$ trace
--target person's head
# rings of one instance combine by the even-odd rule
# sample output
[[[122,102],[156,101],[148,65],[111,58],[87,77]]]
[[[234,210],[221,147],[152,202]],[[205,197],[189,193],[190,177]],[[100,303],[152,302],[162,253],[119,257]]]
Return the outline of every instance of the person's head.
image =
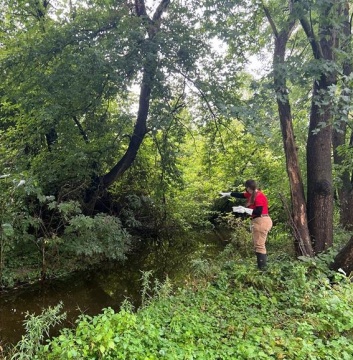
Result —
[[[248,200],[247,205],[249,205],[254,204],[256,195],[257,185],[255,181],[255,180],[250,179],[246,181],[245,184],[246,191],[251,194],[250,198]]]
[[[250,179],[245,182],[245,187],[246,191],[250,193],[254,193],[255,192],[257,188],[257,184],[256,184],[255,180]]]

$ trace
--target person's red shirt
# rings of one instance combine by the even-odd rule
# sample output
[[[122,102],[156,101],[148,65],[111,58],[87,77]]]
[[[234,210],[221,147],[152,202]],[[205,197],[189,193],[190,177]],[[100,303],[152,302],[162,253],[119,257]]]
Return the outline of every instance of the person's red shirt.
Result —
[[[253,204],[249,204],[247,203],[247,207],[251,209],[255,209],[257,207],[261,206],[262,208],[261,216],[262,215],[269,215],[268,206],[268,202],[267,198],[261,191],[257,190],[256,193],[255,199]],[[251,194],[247,192],[243,192],[244,196],[247,200],[248,203],[249,202],[251,197]]]

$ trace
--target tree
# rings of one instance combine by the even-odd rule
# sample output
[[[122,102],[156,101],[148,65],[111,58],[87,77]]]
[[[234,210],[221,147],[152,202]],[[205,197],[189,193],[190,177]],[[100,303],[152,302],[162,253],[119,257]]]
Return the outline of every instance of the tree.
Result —
[[[352,170],[350,164],[351,155],[349,150],[353,144],[352,130],[349,134],[349,116],[351,109],[351,87],[352,61],[351,32],[350,11],[349,2],[347,1],[342,3],[342,32],[339,40],[341,51],[340,55],[343,56],[342,63],[342,70],[339,74],[339,78],[338,87],[341,94],[338,99],[333,126],[333,151],[334,161],[338,175],[339,181],[337,185],[337,189],[340,211],[340,222],[345,229],[350,230],[353,228],[353,212],[351,211],[353,204]]]
[[[135,158],[141,144],[147,132],[147,120],[151,98],[152,89],[158,63],[158,44],[154,41],[160,30],[162,21],[162,17],[168,6],[171,0],[162,0],[156,10],[152,18],[149,18],[147,14],[144,0],[135,0],[135,8],[136,16],[141,18],[147,32],[148,40],[146,43],[147,50],[143,65],[142,76],[139,99],[138,113],[137,118],[131,138],[127,149],[125,153],[115,166],[106,174],[99,179],[104,189],[108,187],[131,166]]]
[[[295,236],[302,248],[303,253],[309,255],[322,252],[333,244],[333,186],[331,153],[332,149],[332,127],[335,111],[337,74],[342,68],[342,58],[346,59],[343,72],[350,72],[347,59],[350,58],[348,29],[347,25],[348,3],[343,4],[335,1],[318,1],[310,3],[299,1],[290,2],[286,9],[276,2],[267,2],[263,1],[262,5],[274,36],[274,52],[273,75],[287,164],[287,170],[291,188],[292,220]],[[299,48],[300,42],[291,41],[292,49],[286,54],[287,47],[297,19],[300,23],[308,43],[311,47],[311,58],[301,63],[299,77],[312,79],[313,83],[311,100],[310,117],[306,150],[307,180],[307,217],[305,208],[304,187],[301,179],[292,124],[289,96],[290,88],[286,84],[286,78],[297,70],[290,69],[290,64],[299,65],[289,61],[291,53],[297,53],[302,49],[302,60],[304,54],[308,55],[304,48]],[[337,162],[343,162],[342,156],[344,151],[341,145],[346,137],[344,128],[346,121],[341,119],[340,125],[335,124],[335,158]],[[344,186],[340,192],[341,203],[343,199],[343,189],[345,188],[346,201],[347,205],[351,188],[347,171],[344,177]],[[280,13],[276,19],[272,16],[278,8]],[[300,28],[295,28],[295,39],[300,32]],[[346,92],[350,93],[349,86],[342,85]],[[347,106],[344,106],[344,113],[348,114]],[[255,10],[252,19],[256,19]],[[347,99],[344,93],[341,99]],[[263,36],[261,41],[268,41]],[[341,36],[343,28],[345,35]],[[314,248],[312,252],[310,241]],[[288,17],[283,16],[287,12]]]
[[[351,42],[352,38],[351,36],[350,5],[348,1],[342,3],[341,13],[342,15],[342,31],[340,39],[340,45],[343,55],[341,77],[341,95],[338,101],[338,106],[333,129],[333,141],[334,163],[342,168],[340,175],[340,181],[338,185],[338,194],[340,209],[340,222],[347,230],[352,230],[353,226],[353,214],[351,210],[353,205],[352,171],[350,162],[351,154],[350,149],[353,143],[352,131],[348,134],[349,116],[351,109],[351,88],[352,62],[351,56],[352,52]],[[351,238],[345,246],[339,251],[330,267],[335,270],[343,269],[347,275],[353,271],[353,238]]]
[[[295,28],[296,20],[291,12],[283,25],[282,29],[278,30],[276,25],[267,6],[263,4],[264,11],[272,29],[274,40],[273,71],[274,83],[282,134],[284,148],[286,159],[286,166],[291,192],[291,202],[292,206],[291,221],[290,221],[293,231],[297,253],[306,256],[313,256],[313,250],[309,233],[307,218],[306,205],[304,190],[297,153],[292,121],[291,108],[288,95],[289,92],[286,84],[285,63],[285,56],[288,39]]]
[[[162,0],[152,15],[148,15],[150,8],[145,6],[145,1],[135,1],[133,5],[125,2],[90,2],[81,7],[77,4],[71,8],[72,12],[52,15],[53,7],[49,7],[47,16],[42,20],[39,32],[37,17],[32,21],[26,17],[27,8],[35,12],[36,7],[34,3],[18,5],[20,17],[15,18],[11,27],[11,37],[4,31],[3,36],[6,54],[2,67],[4,98],[3,116],[9,107],[13,108],[11,131],[4,135],[19,153],[24,139],[17,135],[21,126],[26,129],[25,159],[29,162],[25,165],[37,174],[47,173],[42,178],[44,186],[52,178],[57,178],[45,190],[57,194],[70,177],[64,179],[62,170],[54,176],[48,176],[48,170],[42,171],[42,165],[48,162],[63,161],[60,157],[64,150],[71,153],[64,156],[67,166],[73,168],[73,163],[77,161],[76,169],[89,169],[88,173],[75,175],[74,171],[64,171],[77,179],[74,186],[82,188],[78,181],[87,183],[86,201],[92,210],[96,198],[121,177],[134,161],[141,144],[147,134],[160,128],[158,112],[171,110],[170,104],[179,97],[178,81],[183,77],[195,85],[199,76],[196,63],[208,50],[207,37],[195,27],[201,16],[190,8],[195,4],[182,5],[177,2]],[[132,127],[132,114],[126,111],[129,87],[139,82],[141,83],[137,109],[137,118]],[[17,24],[26,23],[25,31],[19,32]],[[21,84],[13,82],[19,75],[23,80]],[[9,15],[13,9],[9,4],[7,10]],[[168,17],[164,16],[168,9],[170,13]]]
[[[332,245],[333,237],[333,194],[331,153],[332,145],[332,102],[330,98],[330,90],[336,81],[336,71],[333,65],[334,59],[334,51],[337,46],[336,39],[336,30],[333,25],[337,10],[334,2],[328,2],[323,4],[317,3],[317,32],[314,31],[314,24],[307,19],[304,4],[298,3],[302,8],[299,14],[299,18],[312,49],[313,55],[319,67],[318,75],[314,78],[307,147],[307,169],[308,183],[307,193],[308,217],[310,233],[314,244],[315,253],[320,253]]]

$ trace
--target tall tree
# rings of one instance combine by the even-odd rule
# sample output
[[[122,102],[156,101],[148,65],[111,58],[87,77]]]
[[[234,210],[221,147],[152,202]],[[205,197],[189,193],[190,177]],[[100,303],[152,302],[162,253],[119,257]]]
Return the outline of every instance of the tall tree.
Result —
[[[333,105],[330,94],[331,87],[336,83],[336,70],[334,64],[334,53],[337,46],[337,30],[334,25],[337,15],[337,1],[315,2],[316,8],[312,9],[317,11],[317,28],[312,21],[312,17],[306,13],[306,4],[300,1],[295,4],[301,7],[298,11],[301,24],[310,43],[314,58],[318,64],[319,70],[313,84],[312,98],[307,146],[307,198],[309,229],[314,245],[315,253],[320,253],[332,245],[333,239],[333,188],[331,152],[332,148],[332,133]]]
[[[342,2],[341,15],[343,19],[342,24],[342,31],[340,34],[340,48],[343,55],[341,78],[341,95],[338,101],[338,105],[333,130],[333,145],[334,163],[343,170],[338,169],[340,176],[340,181],[337,186],[340,209],[340,222],[345,229],[353,230],[353,214],[352,210],[353,202],[353,181],[351,165],[351,149],[353,145],[353,139],[352,130],[348,131],[349,127],[349,115],[352,109],[351,104],[352,100],[351,79],[353,67],[352,58],[352,48],[351,44],[352,38],[351,29],[350,4],[349,0]],[[353,236],[339,252],[330,267],[337,271],[341,268],[346,274],[350,274],[353,270]]]
[[[288,39],[295,28],[296,20],[290,10],[288,18],[284,22],[281,29],[278,30],[274,20],[271,15],[269,8],[263,2],[263,8],[272,29],[274,40],[273,69],[274,85],[276,96],[281,127],[284,150],[286,158],[286,166],[291,192],[291,198],[292,210],[290,223],[292,227],[297,251],[298,255],[313,256],[313,250],[310,238],[307,219],[306,204],[304,189],[297,153],[297,148],[293,128],[291,109],[289,98],[289,91],[286,83],[285,62],[285,57]]]
[[[298,224],[304,232],[302,234],[306,240],[307,248],[302,252],[309,255],[320,253],[332,245],[333,237],[333,188],[332,165],[332,125],[334,118],[336,95],[334,90],[337,82],[337,71],[341,65],[336,56],[344,49],[339,44],[338,38],[344,28],[347,37],[347,2],[344,7],[342,1],[315,1],[309,3],[305,1],[291,1],[286,5],[263,0],[262,5],[271,27],[274,38],[274,60],[273,64],[274,84],[277,96],[277,103],[281,121],[281,126],[287,163],[287,169],[291,187],[291,196],[293,208],[296,213],[292,215],[294,224]],[[302,63],[301,74],[302,78],[313,79],[309,125],[306,146],[307,184],[307,222],[310,236],[310,242],[306,228],[305,201],[303,194],[303,186],[300,175],[292,126],[291,112],[285,75],[288,67],[285,61],[286,45],[293,29],[295,19],[299,20],[307,40],[311,47],[312,59],[306,64]],[[337,148],[346,136],[342,132],[343,123],[341,129],[335,133]],[[277,8],[281,9],[281,15],[275,19],[270,12]],[[335,158],[339,161],[338,153],[335,149]],[[351,190],[346,178],[347,191]],[[346,16],[341,9],[346,8]],[[293,49],[298,45],[293,41]],[[349,85],[345,91],[350,92]],[[345,71],[349,71],[346,63]],[[289,14],[288,18],[282,14]],[[314,245],[311,252],[311,243]],[[296,29],[297,34],[301,29]]]
[[[142,78],[141,82],[139,99],[138,114],[132,135],[126,152],[113,168],[106,174],[99,179],[104,189],[108,187],[129,168],[135,159],[140,146],[147,132],[147,119],[149,112],[149,108],[151,100],[151,93],[158,63],[158,43],[154,41],[161,27],[162,17],[168,6],[171,0],[162,0],[156,10],[152,18],[147,15],[145,1],[143,0],[135,0],[135,12],[137,17],[140,18],[145,26],[148,38],[146,42],[146,53],[143,62]]]
[[[349,230],[353,230],[353,213],[351,210],[353,206],[353,182],[352,169],[345,163],[349,164],[351,155],[348,149],[353,146],[353,141],[352,130],[349,134],[349,116],[351,108],[351,103],[352,99],[351,92],[351,76],[353,68],[351,39],[351,25],[349,1],[344,1],[340,11],[342,18],[342,29],[339,40],[340,53],[343,57],[342,62],[342,70],[340,73],[340,87],[341,95],[338,100],[333,129],[333,146],[334,164],[336,165],[340,180],[337,185],[337,189],[340,211],[340,222],[345,229]]]
[[[86,198],[88,204],[94,206],[94,198],[117,181],[132,164],[147,133],[158,129],[169,116],[161,120],[161,114],[165,111],[173,111],[169,105],[185,92],[178,85],[182,77],[192,85],[207,88],[207,82],[202,79],[204,72],[198,69],[197,62],[211,60],[215,65],[218,59],[212,59],[209,49],[209,37],[198,29],[202,12],[195,11],[195,7],[200,6],[197,1],[184,4],[177,1],[161,0],[158,5],[137,0],[130,4],[123,0],[115,2],[98,1],[72,5],[70,14],[65,6],[63,13],[51,14],[42,21],[46,31],[38,32],[26,15],[26,9],[35,5],[17,4],[20,11],[13,11],[13,7],[7,7],[7,14],[12,23],[13,40],[4,32],[4,60],[2,64],[2,85],[6,90],[3,102],[13,107],[18,106],[18,112],[11,117],[14,121],[12,131],[5,136],[15,138],[18,150],[22,141],[27,139],[26,152],[27,166],[41,176],[43,172],[39,168],[47,161],[63,161],[58,159],[65,149],[71,156],[63,156],[71,169],[70,173],[75,177],[72,165],[77,160],[76,169],[88,169],[95,181]],[[124,109],[131,85],[140,86],[136,120],[132,119],[132,113]],[[57,180],[70,172],[64,170],[54,176],[42,176],[43,184],[49,179]],[[17,136],[21,125],[26,128],[27,138]],[[18,25],[26,20],[26,30],[20,33]],[[42,141],[45,136],[49,146],[44,149]],[[55,183],[46,190],[55,193]],[[57,183],[57,187],[67,182],[67,178]],[[156,5],[153,15],[150,10]],[[14,82],[17,77],[22,82]],[[70,153],[76,145],[77,150]],[[50,156],[45,150],[51,150]]]

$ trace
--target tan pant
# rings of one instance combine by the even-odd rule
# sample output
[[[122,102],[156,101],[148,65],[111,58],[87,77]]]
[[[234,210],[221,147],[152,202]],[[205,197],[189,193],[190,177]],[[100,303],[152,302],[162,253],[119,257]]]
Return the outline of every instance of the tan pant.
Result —
[[[252,220],[252,234],[253,242],[256,254],[257,253],[266,254],[266,249],[265,245],[268,233],[272,227],[272,221],[270,217],[258,217]]]

